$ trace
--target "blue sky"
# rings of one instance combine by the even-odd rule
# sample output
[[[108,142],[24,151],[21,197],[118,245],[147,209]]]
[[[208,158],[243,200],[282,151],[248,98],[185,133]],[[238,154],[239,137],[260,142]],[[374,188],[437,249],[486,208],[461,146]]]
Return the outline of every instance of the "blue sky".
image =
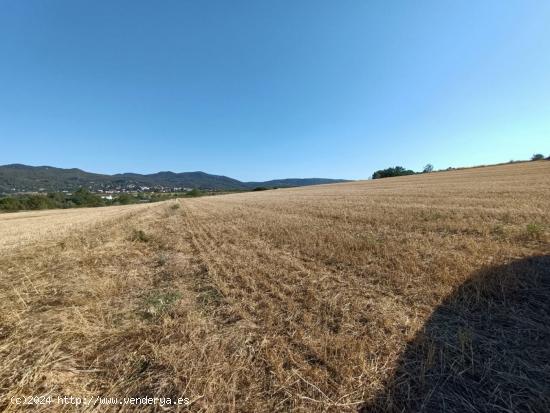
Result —
[[[102,173],[201,170],[247,180],[295,177],[367,178],[375,170],[395,164],[418,170],[429,162],[440,168],[491,163],[528,158],[537,151],[550,156],[550,2],[545,0],[423,1],[262,1],[108,1],[0,0],[0,164],[13,163],[75,167]]]

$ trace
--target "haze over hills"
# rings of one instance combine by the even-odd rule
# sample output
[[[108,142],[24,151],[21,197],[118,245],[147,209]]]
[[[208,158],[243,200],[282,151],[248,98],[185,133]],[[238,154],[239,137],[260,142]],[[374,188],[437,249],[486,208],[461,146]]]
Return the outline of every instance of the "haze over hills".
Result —
[[[225,176],[209,174],[201,171],[176,173],[168,171],[164,171],[152,174],[127,173],[111,175],[87,172],[77,168],[66,169],[47,166],[31,166],[19,164],[0,165],[0,193],[11,193],[41,191],[70,191],[83,187],[93,190],[134,190],[138,189],[176,191],[185,188],[196,188],[206,190],[244,190],[259,187],[292,187],[341,182],[347,181],[340,179],[310,178],[302,179],[298,178],[282,179],[260,182],[244,182]]]

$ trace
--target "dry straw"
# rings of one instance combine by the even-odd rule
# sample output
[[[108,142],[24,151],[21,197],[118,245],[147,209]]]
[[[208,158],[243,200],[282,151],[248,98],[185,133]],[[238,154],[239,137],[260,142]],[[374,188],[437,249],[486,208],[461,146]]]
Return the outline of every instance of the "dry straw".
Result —
[[[147,206],[0,215],[0,405],[8,411],[26,410],[8,401],[13,396],[39,395],[189,397],[192,411],[217,412],[240,411],[459,411],[549,411],[549,284],[550,162],[543,161],[370,181],[182,200]],[[115,411],[136,411],[133,406],[117,406]],[[53,406],[37,406],[35,411],[51,411]],[[110,411],[107,405],[88,409]],[[70,406],[54,406],[58,410],[72,410]]]

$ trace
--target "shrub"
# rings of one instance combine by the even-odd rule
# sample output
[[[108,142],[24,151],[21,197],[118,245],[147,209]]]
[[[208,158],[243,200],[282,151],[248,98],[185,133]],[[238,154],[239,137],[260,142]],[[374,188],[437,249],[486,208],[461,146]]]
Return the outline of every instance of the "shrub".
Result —
[[[136,202],[136,198],[133,196],[129,194],[122,194],[116,198],[117,202],[121,205],[127,205],[132,204]]]
[[[32,195],[27,198],[25,204],[26,209],[35,210],[55,208],[55,203],[49,199],[45,196],[39,195]]]
[[[202,193],[199,189],[195,188],[194,187],[191,191],[187,192],[187,194],[186,195],[190,197],[197,197],[202,195]]]
[[[23,206],[19,199],[12,197],[6,197],[1,199],[0,200],[0,210],[9,211],[17,211],[23,209]]]
[[[86,188],[80,188],[75,192],[71,198],[71,200],[76,206],[87,207],[91,207],[100,206],[104,205],[104,200],[99,196],[92,193]]]
[[[540,160],[544,159],[544,155],[543,155],[539,153],[540,154],[534,154],[531,158],[532,161]]]

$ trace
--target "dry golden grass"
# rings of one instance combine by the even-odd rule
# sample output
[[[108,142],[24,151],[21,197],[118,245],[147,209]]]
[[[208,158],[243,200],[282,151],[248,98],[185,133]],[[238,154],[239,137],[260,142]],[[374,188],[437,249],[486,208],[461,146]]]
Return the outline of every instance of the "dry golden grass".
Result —
[[[22,214],[0,216],[0,362],[0,406],[11,412],[24,409],[8,401],[13,396],[39,395],[188,397],[193,404],[178,409],[204,412],[345,411],[548,411],[550,407],[550,243],[550,162],[542,161],[363,182],[190,199],[137,208],[58,211],[55,223],[86,223],[87,227],[73,226],[57,235],[43,235],[57,226],[46,212],[44,218],[10,219]],[[37,406],[36,410],[75,410],[68,406]],[[134,411],[136,406],[122,405],[111,410]],[[94,406],[87,410],[111,411],[110,406]]]
[[[19,248],[24,244],[37,241],[41,243],[60,238],[72,231],[86,227],[95,226],[98,222],[112,219],[132,211],[137,211],[144,208],[144,205],[131,205],[129,206],[118,206],[106,209],[90,208],[59,210],[46,210],[11,213],[0,213],[0,250],[4,251],[13,248]]]

